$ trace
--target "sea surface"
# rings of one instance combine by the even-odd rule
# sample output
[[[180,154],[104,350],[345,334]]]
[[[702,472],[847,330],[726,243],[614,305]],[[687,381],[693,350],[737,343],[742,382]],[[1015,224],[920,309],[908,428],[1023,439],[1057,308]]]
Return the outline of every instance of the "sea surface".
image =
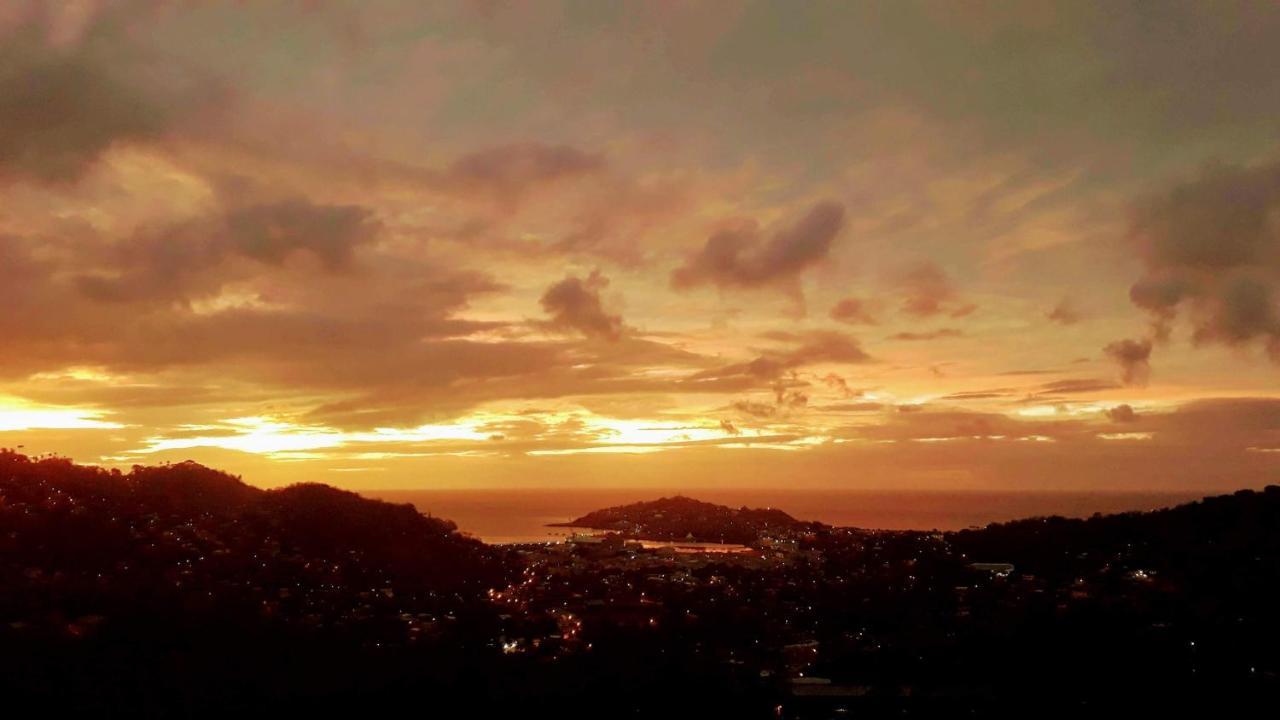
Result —
[[[546,526],[571,520],[593,510],[677,494],[735,507],[777,507],[802,520],[815,520],[831,525],[879,529],[952,530],[1033,516],[1058,515],[1083,518],[1092,514],[1157,509],[1195,500],[1212,493],[1200,492],[1133,493],[1129,492],[978,492],[779,490],[774,491],[717,489],[698,490],[610,489],[573,490],[525,489],[521,490],[409,490],[367,491],[362,494],[388,501],[413,504],[420,512],[454,521],[461,530],[490,543],[544,542],[561,540],[574,530]]]

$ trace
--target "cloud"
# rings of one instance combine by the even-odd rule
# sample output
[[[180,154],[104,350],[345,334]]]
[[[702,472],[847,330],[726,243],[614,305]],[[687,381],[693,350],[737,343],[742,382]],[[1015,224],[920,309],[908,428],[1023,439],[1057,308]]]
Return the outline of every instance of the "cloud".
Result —
[[[1080,321],[1082,316],[1071,299],[1064,297],[1050,310],[1045,315],[1047,319],[1062,325],[1072,325]]]
[[[420,422],[425,416],[440,417],[498,398],[559,396],[625,387],[629,359],[599,352],[569,354],[570,345],[505,337],[503,323],[455,318],[472,298],[495,292],[501,287],[486,275],[439,265],[428,257],[392,253],[393,248],[377,248],[363,258],[358,272],[315,272],[315,268],[272,264],[277,245],[253,258],[229,238],[198,241],[203,235],[193,232],[180,243],[150,245],[131,235],[105,250],[75,239],[43,241],[0,235],[0,299],[10,311],[0,315],[0,331],[8,350],[0,359],[0,379],[22,378],[70,367],[87,367],[149,387],[120,395],[79,388],[78,394],[125,406],[158,406],[157,395],[166,391],[175,405],[216,399],[229,404],[264,401],[346,427]],[[627,345],[627,354],[649,366],[706,367],[690,354],[638,341]],[[215,398],[183,390],[217,377]],[[114,281],[86,293],[85,277]],[[104,302],[101,293],[110,290],[131,302]],[[340,220],[341,237],[353,236],[353,224]],[[594,376],[571,369],[582,362],[592,366]],[[337,213],[338,219],[361,213]]]
[[[1207,168],[1197,177],[1140,202],[1135,209],[1129,237],[1146,270],[1130,289],[1130,299],[1151,315],[1157,339],[1167,338],[1177,317],[1187,311],[1196,344],[1219,344],[1238,346],[1259,341],[1274,361],[1280,361],[1280,208],[1280,161],[1246,167],[1218,165]]]
[[[319,259],[328,270],[338,270],[350,267],[355,247],[372,240],[377,228],[370,210],[360,206],[315,204],[307,200],[296,200],[253,206],[231,212],[226,218],[227,242],[237,252],[263,262],[280,265],[295,251],[305,251]]]
[[[1272,398],[1206,398],[1186,403],[1170,411],[1145,413],[1140,417],[1127,405],[1115,406],[1109,410],[1105,421],[1094,421],[1079,416],[1019,417],[990,412],[924,408],[916,412],[887,414],[882,424],[856,424],[837,431],[839,436],[882,441],[922,443],[912,452],[925,452],[925,446],[941,449],[959,444],[956,460],[959,467],[971,467],[965,458],[972,459],[973,444],[1006,446],[1008,453],[995,453],[1013,461],[1024,451],[1036,454],[1022,459],[1031,467],[1056,468],[1053,458],[1079,460],[1098,471],[1113,471],[1106,461],[1112,452],[1139,453],[1143,475],[1157,480],[1173,471],[1193,482],[1203,482],[1213,468],[1256,477],[1257,467],[1249,468],[1248,448],[1273,446],[1280,435],[1280,400]],[[1112,448],[1099,433],[1106,433],[1109,423],[1130,423],[1141,421],[1146,445],[1125,450]]]
[[[78,179],[104,152],[119,143],[146,142],[164,137],[176,124],[207,116],[226,102],[226,94],[209,79],[186,69],[179,61],[158,62],[103,28],[93,27],[83,40],[56,44],[48,42],[53,30],[38,18],[0,36],[0,174],[47,183],[64,183]]]
[[[841,333],[828,331],[814,331],[793,336],[797,344],[786,350],[768,350],[749,362],[732,364],[695,373],[687,381],[692,384],[706,386],[726,384],[732,387],[749,387],[762,381],[776,381],[786,373],[808,365],[823,363],[861,364],[873,360],[855,339]]]
[[[966,334],[960,330],[952,328],[943,328],[927,332],[902,332],[891,335],[889,339],[893,340],[908,341],[927,341],[946,338],[953,338],[962,337]]]
[[[797,390],[788,392],[779,385],[776,389],[776,402],[779,407],[785,409],[802,409],[807,407],[809,402],[809,396],[805,393]]]
[[[847,381],[842,377],[834,373],[829,373],[821,379],[829,388],[836,391],[844,398],[850,398],[859,396],[863,394],[861,391],[856,391],[850,387]]]
[[[1147,340],[1140,340],[1126,339],[1112,342],[1103,348],[1104,353],[1119,365],[1121,370],[1121,378],[1126,385],[1144,385],[1148,382],[1150,375],[1150,367],[1149,360],[1152,349],[1152,343]]]
[[[1117,389],[1121,387],[1116,383],[1108,380],[1096,379],[1068,379],[1043,384],[1038,387],[1041,392],[1047,393],[1066,394],[1089,393]]]
[[[838,478],[838,471],[825,472],[823,467],[856,465],[862,473],[900,482],[906,477],[926,487],[1086,488],[1092,490],[1175,490],[1201,494],[1206,487],[1229,489],[1266,484],[1275,467],[1249,448],[1276,447],[1280,431],[1280,400],[1263,397],[1196,401],[1167,412],[1149,411],[1141,416],[1142,438],[1118,431],[1114,422],[1097,415],[1008,416],[997,413],[924,408],[912,413],[887,413],[870,422],[852,415],[847,425],[833,429],[830,435],[845,442],[829,443],[788,461],[788,471],[802,466],[804,477]]]
[[[749,401],[736,401],[731,404],[731,408],[743,414],[758,418],[771,418],[777,415],[778,409],[775,405],[764,403]]]
[[[840,413],[869,413],[882,411],[886,406],[882,403],[867,401],[869,402],[843,403],[838,403],[825,405],[816,407],[815,410]]]
[[[744,415],[759,419],[767,419],[783,417],[790,415],[792,411],[800,411],[806,409],[809,405],[809,395],[799,390],[791,390],[786,383],[776,382],[773,387],[774,393],[774,403],[769,403],[749,400],[735,401],[730,404],[730,408]]]
[[[935,410],[920,406],[899,406],[899,412],[886,415],[883,424],[853,426],[845,429],[842,434],[859,438],[886,441],[940,442],[945,441],[1010,441],[1037,436],[1062,436],[1067,431],[1073,431],[1081,424],[1075,421],[1051,420],[1026,420],[1014,418],[998,413],[947,409]]]
[[[550,325],[555,328],[576,330],[587,337],[616,341],[622,334],[624,326],[621,316],[607,313],[603,308],[600,291],[609,285],[609,280],[595,270],[585,280],[571,275],[549,287],[539,300],[544,310],[551,316]]]
[[[863,349],[855,338],[841,333],[826,331],[813,331],[802,335],[800,344],[791,350],[778,354],[766,354],[766,357],[776,357],[779,365],[789,368],[824,362],[858,364],[868,362],[872,359]]]
[[[878,323],[870,313],[864,301],[854,298],[844,298],[830,309],[830,318],[848,324],[864,324],[873,325]]]
[[[768,241],[763,241],[758,226],[750,223],[717,232],[710,237],[701,250],[689,257],[683,265],[672,272],[671,283],[674,288],[683,290],[711,283],[722,288],[757,288],[776,285],[798,294],[798,278],[802,272],[826,259],[833,243],[844,225],[844,207],[839,203],[827,201],[816,204],[797,223],[776,231]]]
[[[952,401],[989,400],[1009,397],[1012,389],[1004,388],[981,391],[969,391],[953,393],[942,396],[939,400]]]
[[[280,266],[296,254],[311,256],[325,271],[338,272],[350,269],[356,248],[376,241],[380,228],[369,209],[354,205],[317,204],[305,199],[290,200],[231,209],[215,216],[180,223],[118,242],[111,253],[99,259],[98,267],[77,277],[78,286],[87,296],[100,301],[145,301],[178,298],[189,299],[214,293],[226,283],[237,278],[254,275],[254,268],[237,268],[228,263],[237,257],[269,266]]]
[[[598,173],[605,168],[604,159],[599,155],[588,153],[568,145],[551,145],[540,143],[523,143],[491,147],[462,156],[452,163],[442,175],[441,181],[449,190],[488,193],[505,201],[515,201],[531,189],[565,179]]]
[[[903,297],[901,308],[903,312],[918,317],[930,317],[943,313],[957,318],[971,314],[978,306],[959,302],[958,294],[951,280],[943,269],[931,261],[920,261],[904,267],[894,280],[894,284]]]
[[[1056,370],[1046,369],[1025,369],[1019,370],[1004,371],[996,374],[1003,376],[1028,376],[1047,375],[1056,373]]]
[[[1138,415],[1130,405],[1126,404],[1121,404],[1108,409],[1105,415],[1114,422],[1121,423],[1130,423],[1138,421]]]
[[[1234,440],[1244,444],[1256,444],[1260,441],[1275,441],[1280,430],[1280,398],[1209,398],[1192,401],[1180,406],[1175,413],[1148,417],[1161,423],[1169,430],[1190,435],[1202,434],[1207,439]]]

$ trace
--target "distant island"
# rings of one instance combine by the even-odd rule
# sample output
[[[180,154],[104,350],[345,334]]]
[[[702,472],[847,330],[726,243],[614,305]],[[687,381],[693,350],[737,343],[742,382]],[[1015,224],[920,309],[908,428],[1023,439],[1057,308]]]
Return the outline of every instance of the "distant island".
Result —
[[[262,491],[232,476],[189,462],[120,472],[0,450],[0,689],[9,708],[36,707],[54,715],[87,714],[108,705],[123,716],[214,718],[237,714],[324,717],[390,713],[417,706],[455,717],[829,718],[1020,714],[1051,699],[1054,712],[1080,715],[1100,708],[1239,709],[1280,699],[1280,486],[1219,496],[1165,510],[1081,518],[1033,518],[957,532],[870,531],[805,522],[776,509],[731,508],[679,497],[598,510],[568,524],[597,528],[614,542],[495,546],[464,536],[451,522],[316,483]],[[618,540],[625,537],[741,543],[751,548],[741,553],[682,552]]]
[[[575,527],[615,532],[625,537],[648,540],[688,540],[697,542],[751,544],[772,534],[788,534],[825,527],[820,523],[798,521],[782,510],[771,508],[763,509],[735,508],[699,501],[683,495],[597,510],[565,523],[552,524],[551,527]]]

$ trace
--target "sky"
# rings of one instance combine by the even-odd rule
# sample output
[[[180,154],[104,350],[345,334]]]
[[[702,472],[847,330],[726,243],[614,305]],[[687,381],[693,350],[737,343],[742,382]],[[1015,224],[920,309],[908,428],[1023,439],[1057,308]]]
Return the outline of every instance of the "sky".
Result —
[[[0,14],[0,445],[117,468],[194,459],[267,487],[312,480],[349,488],[700,487],[956,490],[1229,490],[1280,481],[1280,6],[1270,2],[617,2],[86,2],[4,2]]]

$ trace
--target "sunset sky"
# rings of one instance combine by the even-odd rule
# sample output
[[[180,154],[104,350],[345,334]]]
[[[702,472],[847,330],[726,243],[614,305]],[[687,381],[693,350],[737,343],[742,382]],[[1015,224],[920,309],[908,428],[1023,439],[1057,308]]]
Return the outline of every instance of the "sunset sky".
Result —
[[[589,486],[1100,490],[1223,490],[1280,482],[1280,4],[1269,2],[501,2],[375,2],[14,2],[0,6],[0,445],[114,467],[194,459],[266,486],[311,479],[353,489]]]

